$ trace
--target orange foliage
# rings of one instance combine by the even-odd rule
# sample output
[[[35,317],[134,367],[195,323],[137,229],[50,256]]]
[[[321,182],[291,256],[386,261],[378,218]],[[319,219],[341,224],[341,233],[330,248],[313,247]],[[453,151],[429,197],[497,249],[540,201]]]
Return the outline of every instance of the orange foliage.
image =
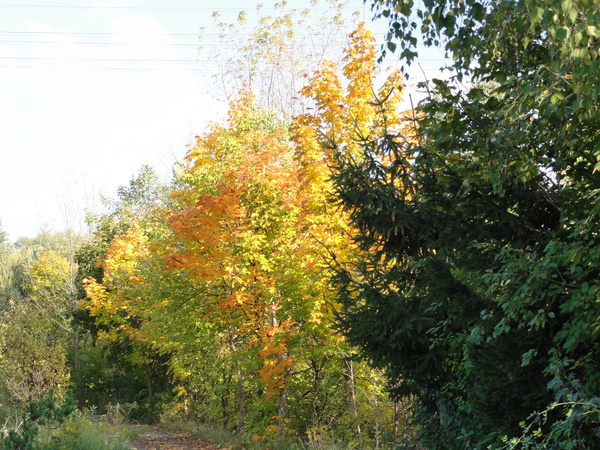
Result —
[[[110,339],[154,340],[143,326],[154,317],[161,319],[160,310],[170,300],[162,298],[151,304],[143,299],[151,280],[145,279],[141,268],[150,260],[162,262],[167,273],[151,274],[158,286],[168,275],[187,284],[192,295],[202,297],[190,314],[177,320],[202,320],[220,324],[258,361],[250,371],[258,374],[267,399],[284,401],[287,380],[298,366],[311,358],[327,358],[346,343],[333,331],[335,300],[330,286],[331,264],[349,261],[355,251],[348,238],[355,233],[346,216],[331,200],[334,193],[330,176],[336,157],[356,157],[360,152],[360,142],[389,134],[412,139],[406,124],[406,116],[399,113],[401,82],[398,74],[392,73],[376,95],[372,87],[376,74],[374,40],[368,31],[361,27],[351,35],[343,72],[346,79],[342,81],[332,64],[327,64],[311,78],[301,93],[315,102],[316,110],[295,119],[291,129],[263,111],[256,110],[252,98],[244,93],[231,107],[228,122],[212,125],[185,157],[185,166],[178,179],[180,188],[171,195],[177,206],[170,212],[168,223],[175,235],[174,239],[159,246],[151,245],[140,226],[134,223],[126,234],[115,237],[104,261],[105,276],[102,284],[88,278],[84,284],[90,301],[82,302],[99,323],[111,326],[105,336]],[[232,351],[239,351],[239,345],[232,345]]]
[[[166,258],[166,265],[174,269],[185,269],[192,279],[213,285],[214,298],[205,315],[207,320],[220,322],[234,326],[237,334],[245,337],[248,345],[255,348],[264,362],[260,377],[269,395],[282,387],[282,374],[292,366],[294,360],[288,356],[287,336],[296,332],[289,318],[294,315],[292,298],[295,294],[286,284],[297,248],[298,187],[297,168],[286,129],[264,114],[253,110],[251,98],[243,98],[232,106],[228,125],[215,126],[205,135],[201,136],[186,158],[188,165],[183,176],[188,182],[187,186],[175,194],[182,207],[172,214],[169,223],[183,243],[181,249]],[[281,314],[285,322],[277,326]]]

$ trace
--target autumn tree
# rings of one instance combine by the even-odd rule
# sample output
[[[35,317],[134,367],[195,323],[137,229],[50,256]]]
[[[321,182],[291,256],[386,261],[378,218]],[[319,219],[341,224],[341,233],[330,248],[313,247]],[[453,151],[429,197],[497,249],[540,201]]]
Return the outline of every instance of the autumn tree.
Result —
[[[228,336],[231,353],[247,352],[245,360],[235,361],[238,384],[239,417],[238,428],[240,432],[245,420],[246,406],[245,377],[249,375],[248,369],[256,360],[260,384],[264,393],[259,408],[267,411],[272,407],[266,418],[276,417],[274,426],[283,431],[288,394],[288,380],[300,356],[292,344],[299,340],[300,329],[313,313],[317,317],[324,305],[319,306],[308,292],[312,280],[301,266],[302,238],[297,229],[299,211],[297,171],[287,128],[267,113],[255,110],[251,100],[243,99],[231,109],[230,122],[225,127],[219,126],[200,138],[187,157],[189,167],[184,175],[189,187],[176,194],[182,203],[182,209],[173,214],[170,223],[185,244],[185,248],[168,258],[171,266],[185,269],[191,278],[204,286],[206,320],[219,323]]]
[[[166,358],[180,414],[198,414],[203,420],[260,438],[289,436],[295,432],[320,434],[329,428],[349,440],[372,442],[392,421],[392,405],[386,398],[378,372],[355,360],[352,349],[334,329],[336,301],[330,285],[332,255],[342,261],[352,253],[347,237],[353,232],[342,212],[329,201],[331,190],[328,165],[306,120],[294,128],[297,139],[292,141],[289,126],[269,112],[257,108],[249,95],[233,103],[227,123],[211,125],[188,153],[182,173],[178,174],[169,221],[173,234],[165,233],[160,239],[149,239],[150,230],[137,220],[126,232],[114,236],[102,260],[102,279],[86,279],[88,299],[82,303],[94,319],[102,339],[129,344],[137,357],[150,363],[158,354]],[[371,68],[375,66],[373,43],[366,39]],[[356,45],[363,45],[365,29],[353,36]],[[348,65],[362,54],[349,52]],[[367,71],[363,81],[373,75]]]
[[[162,182],[151,167],[143,166],[127,185],[118,187],[116,199],[105,199],[107,214],[90,216],[88,220],[93,231],[92,240],[78,250],[77,259],[80,268],[77,276],[81,287],[79,295],[80,303],[77,319],[81,327],[89,333],[88,345],[82,357],[85,361],[83,379],[86,397],[100,406],[105,406],[113,401],[138,405],[132,412],[133,417],[150,421],[156,419],[156,395],[170,390],[170,377],[165,368],[165,360],[136,337],[142,322],[141,302],[126,295],[124,290],[138,286],[130,278],[134,268],[148,251],[143,244],[150,238],[160,240],[166,224],[164,220],[165,209],[168,202],[168,185]]]
[[[111,220],[104,220],[97,253],[99,263],[86,265],[89,275],[85,281],[87,299],[80,303],[90,316],[95,335],[125,361],[149,368],[162,360],[168,384],[173,394],[163,414],[188,415],[255,439],[289,439],[296,433],[316,440],[330,433],[341,439],[361,445],[379,444],[393,422],[393,404],[385,392],[381,373],[356,357],[356,352],[335,328],[339,306],[330,282],[336,264],[350,264],[361,250],[348,239],[357,233],[354,225],[333,201],[331,176],[337,153],[320,131],[332,121],[336,139],[348,138],[341,151],[349,158],[356,158],[361,150],[354,137],[398,131],[405,126],[398,111],[400,77],[393,73],[376,96],[374,92],[376,57],[373,39],[364,27],[357,29],[344,51],[345,80],[339,80],[336,63],[324,63],[322,72],[312,77],[305,104],[318,104],[326,119],[318,115],[301,116],[292,126],[277,112],[259,107],[252,94],[243,90],[232,104],[226,121],[214,123],[199,135],[176,174],[170,199],[164,208],[131,208],[117,233]],[[135,191],[137,184],[119,192],[119,196]]]
[[[355,248],[348,246],[348,236],[354,233],[344,213],[332,202],[331,166],[335,152],[317,133],[327,120],[320,121],[321,116],[301,116],[295,123],[293,145],[287,125],[267,111],[258,109],[250,97],[243,97],[231,107],[228,123],[215,125],[200,137],[186,157],[186,168],[180,176],[181,189],[173,193],[178,205],[169,221],[178,239],[167,251],[166,262],[174,277],[184,279],[189,287],[180,287],[175,295],[164,294],[162,305],[153,312],[146,329],[151,331],[163,312],[184,308],[196,317],[195,323],[211,324],[212,336],[229,346],[219,351],[229,355],[230,376],[236,379],[237,429],[269,429],[276,433],[323,426],[323,412],[340,415],[338,421],[353,430],[352,439],[363,439],[363,431],[370,433],[385,420],[380,418],[369,422],[375,413],[365,414],[373,394],[383,410],[391,411],[390,404],[377,386],[381,381],[374,370],[353,359],[353,352],[344,340],[334,332],[336,302],[330,284],[332,258],[341,262],[352,259]],[[371,127],[384,134],[406,128],[397,111],[400,77],[391,73],[377,97],[372,89],[376,72],[374,41],[365,27],[358,27],[345,51],[344,72],[348,80],[348,93],[343,93],[334,64],[326,64],[322,72],[314,75],[314,85],[304,92],[319,104],[335,128],[336,137],[353,137],[372,132]],[[359,145],[344,145],[343,153],[350,159],[356,156]],[[261,421],[249,414],[250,409],[263,412]],[[183,361],[176,350],[172,358]],[[407,128],[405,139],[412,138]]]
[[[347,36],[355,25],[352,14],[348,12],[347,2],[336,0],[311,0],[309,5],[300,9],[291,7],[287,1],[275,2],[271,9],[260,3],[254,12],[241,11],[236,21],[226,22],[219,11],[213,14],[214,29],[203,28],[201,36],[200,60],[213,75],[215,92],[229,101],[235,99],[241,90],[252,91],[258,106],[277,112],[281,118],[288,118],[301,112],[302,106],[297,94],[304,84],[305,76],[326,59],[339,64]],[[250,20],[253,15],[257,16],[256,21]]]
[[[397,51],[406,67],[414,60],[419,37],[427,46],[442,45],[449,55],[450,78],[432,80],[429,97],[419,106],[418,139],[410,143],[393,136],[362,148],[364,157],[356,161],[341,158],[335,170],[338,197],[362,231],[356,243],[363,249],[380,249],[339,272],[346,334],[377,364],[386,368],[398,391],[418,395],[420,409],[417,420],[422,427],[423,442],[430,448],[528,447],[593,448],[599,420],[598,349],[598,212],[600,138],[597,114],[599,10],[597,1],[416,2],[399,0],[370,2],[378,15],[390,19],[389,51]],[[390,176],[402,181],[401,185],[384,181]]]
[[[30,270],[29,279],[25,286],[28,293],[28,300],[39,309],[46,312],[49,318],[65,331],[71,330],[71,315],[77,304],[75,281],[76,266],[69,263],[68,259],[55,250],[48,250],[41,254]]]
[[[371,263],[389,266],[394,262],[379,258],[382,248],[377,245],[367,245],[362,238],[366,223],[353,220],[337,209],[343,202],[343,197],[335,197],[337,175],[340,166],[353,164],[358,169],[351,180],[344,180],[349,184],[365,183],[379,190],[393,185],[401,198],[411,198],[412,185],[406,182],[406,173],[398,170],[394,163],[395,158],[412,159],[411,150],[401,149],[381,155],[375,160],[365,150],[382,144],[411,143],[416,140],[413,120],[410,114],[401,113],[400,104],[402,97],[402,80],[399,72],[393,72],[382,78],[379,73],[374,39],[370,31],[361,25],[349,37],[349,43],[345,52],[343,69],[340,74],[332,63],[327,63],[309,79],[309,83],[301,93],[315,105],[315,111],[298,117],[294,125],[295,139],[299,146],[299,159],[303,165],[305,186],[308,191],[307,199],[319,208],[328,208],[330,213],[322,217],[342,216],[345,222],[355,225],[345,233],[345,241],[354,241],[345,252],[334,251],[332,265],[339,270],[343,268],[368,284],[368,272],[361,265],[363,260],[373,258]],[[387,221],[384,233],[391,239],[400,239],[404,232],[391,214]],[[381,212],[385,207],[374,193],[370,198],[373,214]],[[352,360],[347,359],[347,374],[351,376],[354,370]],[[351,394],[354,380],[348,377]],[[406,436],[408,442],[412,439],[409,431]],[[400,401],[400,397],[395,395],[395,401]]]

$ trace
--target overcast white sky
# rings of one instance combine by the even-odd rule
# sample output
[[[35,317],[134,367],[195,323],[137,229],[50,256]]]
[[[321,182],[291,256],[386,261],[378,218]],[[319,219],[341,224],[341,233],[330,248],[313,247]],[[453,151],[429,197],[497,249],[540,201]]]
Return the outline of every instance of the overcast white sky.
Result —
[[[222,114],[224,106],[206,94],[207,68],[197,61],[200,28],[212,26],[211,13],[220,6],[218,2],[193,0],[0,0],[0,227],[8,233],[11,241],[23,236],[33,237],[44,227],[58,232],[67,225],[80,227],[84,209],[98,207],[99,192],[113,197],[118,186],[127,184],[145,163],[168,179],[175,161],[182,158],[194,135],[201,134],[208,120],[213,120]],[[255,11],[256,1],[228,0],[220,10],[224,17],[234,19],[240,10]],[[362,11],[368,24],[372,15],[360,0],[351,0],[347,11]],[[310,1],[292,0],[289,7],[305,8]],[[273,2],[262,0],[267,9]],[[378,24],[382,33],[386,24]]]

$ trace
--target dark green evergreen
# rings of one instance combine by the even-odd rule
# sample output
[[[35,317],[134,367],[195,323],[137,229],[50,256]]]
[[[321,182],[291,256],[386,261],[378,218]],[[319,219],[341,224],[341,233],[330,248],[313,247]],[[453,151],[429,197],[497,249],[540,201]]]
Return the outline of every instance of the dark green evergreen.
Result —
[[[70,394],[63,404],[56,404],[56,399],[52,391],[48,395],[37,401],[31,401],[28,403],[27,410],[21,417],[21,423],[17,428],[8,430],[6,433],[0,433],[2,449],[8,449],[29,450],[34,448],[34,442],[39,433],[40,426],[47,426],[58,427],[63,421],[74,413],[76,408],[76,403],[75,398]]]
[[[351,159],[340,153],[335,176],[339,200],[362,231],[356,241],[365,252],[355,267],[339,268],[337,279],[343,305],[341,326],[353,343],[363,348],[365,356],[387,370],[396,395],[410,393],[417,396],[416,421],[422,428],[423,443],[429,448],[594,448],[600,438],[600,272],[600,113],[597,107],[600,93],[600,5],[594,0],[421,1],[372,1],[376,14],[390,19],[389,50],[396,51],[407,66],[414,60],[416,41],[444,46],[449,57],[449,78],[428,83],[429,97],[417,108],[419,143],[411,145],[396,136],[381,136],[377,149],[365,144],[362,157]]]

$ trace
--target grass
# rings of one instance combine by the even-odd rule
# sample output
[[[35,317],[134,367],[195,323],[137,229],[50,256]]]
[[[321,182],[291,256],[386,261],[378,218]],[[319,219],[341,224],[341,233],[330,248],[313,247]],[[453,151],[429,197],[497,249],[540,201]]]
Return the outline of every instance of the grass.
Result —
[[[326,431],[311,434],[304,439],[290,437],[290,438],[282,440],[262,440],[255,443],[250,436],[240,435],[230,432],[222,428],[209,426],[204,424],[200,424],[190,420],[176,419],[171,419],[160,424],[166,428],[166,429],[184,433],[192,438],[207,442],[219,447],[234,450],[250,449],[257,450],[347,450],[360,448],[357,443],[344,442]]]
[[[169,430],[184,433],[190,437],[196,439],[221,447],[234,449],[243,448],[248,448],[243,446],[245,442],[242,436],[230,432],[222,428],[214,427],[194,422],[190,420],[178,419],[171,419],[160,424]]]
[[[135,439],[139,436],[139,432],[125,425],[114,426],[104,422],[91,421],[89,418],[80,415],[67,420],[58,429],[42,429],[39,437],[37,440],[35,448],[39,450],[48,450],[52,449],[61,450],[128,450],[127,442]]]

